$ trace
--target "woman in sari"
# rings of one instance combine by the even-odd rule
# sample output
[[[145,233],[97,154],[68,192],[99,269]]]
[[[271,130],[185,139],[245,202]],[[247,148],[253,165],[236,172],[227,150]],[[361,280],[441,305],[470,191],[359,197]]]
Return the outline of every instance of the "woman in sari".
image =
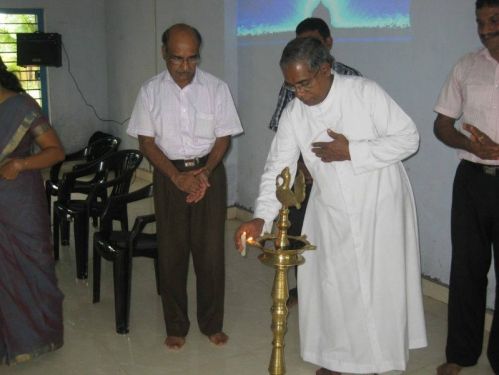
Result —
[[[50,230],[47,206],[40,170],[48,167],[64,159],[64,152],[61,143],[37,104],[30,96],[24,93],[16,76],[8,71],[0,58],[0,364],[12,364],[22,362],[41,354],[61,347],[63,342],[62,303],[63,296],[57,285],[50,235]],[[31,152],[35,143],[40,151]]]

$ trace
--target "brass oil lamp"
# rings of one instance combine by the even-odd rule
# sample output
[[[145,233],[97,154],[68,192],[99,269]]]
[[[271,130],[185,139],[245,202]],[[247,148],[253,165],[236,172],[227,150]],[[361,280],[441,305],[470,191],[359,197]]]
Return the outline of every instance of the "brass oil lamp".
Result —
[[[302,265],[306,261],[301,254],[306,250],[315,250],[315,246],[310,244],[305,235],[297,236],[288,236],[287,231],[291,224],[288,218],[289,207],[295,207],[300,208],[305,196],[305,179],[301,170],[296,177],[293,192],[290,188],[290,172],[287,166],[276,178],[276,197],[282,205],[276,224],[276,234],[267,234],[255,239],[248,239],[247,243],[251,246],[258,248],[263,252],[257,257],[262,263],[275,269],[275,274],[272,292],[273,305],[271,309],[272,319],[271,329],[273,333],[272,352],[268,369],[270,375],[282,375],[286,374],[284,354],[284,339],[287,329],[287,322],[288,310],[286,303],[289,296],[287,275],[289,267]]]

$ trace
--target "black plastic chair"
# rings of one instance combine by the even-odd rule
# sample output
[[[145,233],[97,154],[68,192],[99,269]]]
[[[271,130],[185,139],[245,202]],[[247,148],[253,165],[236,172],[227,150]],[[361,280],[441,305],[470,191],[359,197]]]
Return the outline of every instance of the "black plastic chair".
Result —
[[[132,257],[146,257],[154,259],[157,292],[159,295],[158,255],[156,234],[143,233],[143,229],[149,224],[155,221],[155,214],[136,217],[133,227],[131,231],[125,230],[118,231],[113,229],[112,222],[116,210],[131,203],[151,197],[153,193],[153,186],[150,184],[134,192],[109,198],[107,205],[100,219],[99,231],[94,233],[93,242],[93,303],[100,302],[101,258],[113,262],[113,272],[116,332],[120,334],[125,334],[129,332],[132,268]]]
[[[77,167],[96,160],[109,153],[114,152],[117,150],[121,141],[120,138],[98,131],[91,136],[86,147],[70,154],[66,155],[65,160],[56,164],[50,168],[50,177],[45,183],[46,194],[50,211],[51,196],[57,196],[58,189],[60,182],[60,172],[64,163],[72,161],[73,162],[78,161],[82,162],[73,166],[73,170],[79,168]]]
[[[59,229],[74,220],[74,229],[77,278],[86,279],[88,275],[88,249],[89,221],[90,217],[100,217],[106,206],[109,197],[128,193],[133,175],[143,158],[139,150],[122,150],[108,155],[96,161],[71,172],[64,174],[58,193],[58,200],[53,203],[53,235],[54,255],[57,259],[59,255]],[[94,176],[95,181],[90,184],[88,196],[84,199],[73,199],[71,195],[74,191],[74,187],[78,178],[89,175]],[[128,230],[127,206],[117,207],[113,214],[113,218],[120,221],[123,229]]]
[[[83,149],[73,153],[66,155],[65,160],[56,164],[50,168],[50,172],[49,179],[45,181],[45,192],[48,204],[49,216],[51,213],[51,200],[52,196],[57,196],[60,186],[61,180],[59,176],[63,163],[72,161],[73,162],[80,161],[72,167],[73,171],[83,166],[117,150],[121,142],[120,138],[101,132],[96,132],[90,137],[88,146]],[[76,181],[74,188],[74,192],[87,194],[91,185],[95,180],[89,181]],[[62,243],[66,245],[69,243],[69,231],[66,227],[62,227]]]

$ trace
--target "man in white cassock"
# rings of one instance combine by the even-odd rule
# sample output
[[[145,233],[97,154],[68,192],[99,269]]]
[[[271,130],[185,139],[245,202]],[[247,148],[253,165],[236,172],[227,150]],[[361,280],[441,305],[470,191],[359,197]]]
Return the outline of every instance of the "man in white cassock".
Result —
[[[288,88],[295,91],[296,97],[285,109],[267,159],[255,208],[254,219],[241,225],[235,233],[236,248],[242,250],[241,235],[256,238],[265,230],[269,232],[280,207],[276,197],[275,177],[286,167],[290,167],[293,177],[300,152],[315,182],[311,194],[302,230],[318,249],[304,253],[305,263],[298,270],[299,315],[301,354],[304,360],[320,366],[316,375],[348,373],[380,373],[392,370],[406,370],[409,349],[423,347],[427,345],[422,301],[417,224],[414,199],[409,180],[401,161],[416,152],[419,142],[418,132],[413,122],[384,90],[374,82],[361,77],[334,75],[331,67],[333,59],[326,48],[314,38],[297,38],[290,42],[283,51],[280,64]]]

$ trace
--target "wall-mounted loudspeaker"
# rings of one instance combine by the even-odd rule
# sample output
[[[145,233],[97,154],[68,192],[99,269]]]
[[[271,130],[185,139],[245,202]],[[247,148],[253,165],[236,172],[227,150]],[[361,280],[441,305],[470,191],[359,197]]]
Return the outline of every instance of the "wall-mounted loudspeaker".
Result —
[[[22,66],[32,65],[39,66],[54,66],[58,67],[62,65],[61,44],[61,35],[56,33],[17,33],[17,65]]]

